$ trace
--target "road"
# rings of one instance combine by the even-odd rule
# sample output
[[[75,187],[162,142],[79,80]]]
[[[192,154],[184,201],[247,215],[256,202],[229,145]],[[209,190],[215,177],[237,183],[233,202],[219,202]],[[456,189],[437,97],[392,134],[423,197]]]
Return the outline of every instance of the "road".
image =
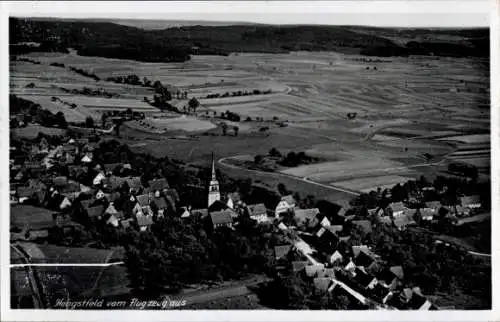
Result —
[[[33,271],[32,266],[29,265],[29,260],[24,252],[20,246],[15,244],[11,245],[11,249],[17,253],[23,260],[27,265],[24,265],[29,281],[30,286],[32,290],[35,301],[35,308],[45,308],[45,305],[43,293],[43,288],[41,283],[38,279],[35,272]],[[15,265],[10,265],[13,266]]]

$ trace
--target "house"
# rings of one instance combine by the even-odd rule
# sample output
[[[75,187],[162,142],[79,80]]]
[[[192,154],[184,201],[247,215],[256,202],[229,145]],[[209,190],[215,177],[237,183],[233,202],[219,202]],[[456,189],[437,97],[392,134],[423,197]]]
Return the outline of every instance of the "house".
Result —
[[[443,206],[442,205],[440,201],[429,201],[425,203],[426,207],[427,208],[431,209],[436,213],[438,213],[439,209]]]
[[[368,209],[368,213],[369,217],[378,216],[376,215],[380,216],[383,216],[383,209],[379,207],[378,208]]]
[[[153,223],[153,219],[151,215],[143,215],[139,213],[136,217],[137,223],[139,227],[140,231],[144,231],[148,230]]]
[[[420,215],[422,220],[432,220],[433,218],[437,213],[434,208],[421,208],[417,210]]]
[[[377,279],[368,273],[364,269],[360,267],[356,267],[354,271],[354,280],[361,286],[366,289],[373,289],[377,283]]]
[[[343,262],[343,257],[341,253],[337,250],[334,250],[336,251],[332,254],[327,256],[327,259],[329,263],[333,265],[335,264],[339,264]]]
[[[294,218],[297,224],[297,226],[305,226],[310,227],[314,225],[316,216],[320,213],[318,208],[312,208],[310,209],[295,209],[294,212]]]
[[[386,211],[388,207],[392,212],[392,215],[395,217],[403,215],[408,208],[401,202],[395,202],[391,203],[390,203],[386,209]]]
[[[276,218],[278,218],[280,214],[285,213],[289,211],[294,209],[296,205],[296,202],[292,195],[286,195],[288,196],[283,196],[277,206],[276,205],[275,214]]]
[[[405,289],[405,295],[407,299],[407,306],[409,309],[416,310],[436,310],[436,308],[432,303],[428,301],[424,295],[421,292],[420,288],[416,287],[412,288],[414,289]]]
[[[123,165],[122,163],[111,163],[109,164],[104,164],[103,167],[105,175],[110,176],[117,170],[122,170],[120,169],[124,166]]]
[[[116,190],[120,188],[125,184],[127,179],[115,176],[111,176],[111,177],[106,178],[101,181],[102,185],[102,187],[108,191],[112,191]]]
[[[397,288],[401,283],[404,277],[403,268],[400,266],[392,266],[389,268],[385,268],[379,271],[376,276],[379,281],[380,284],[386,288],[393,290]]]
[[[366,220],[354,220],[356,221],[352,221],[353,226],[359,228],[366,234],[372,233],[372,226],[370,221]]]
[[[133,218],[127,218],[129,219],[121,220],[120,223],[121,227],[123,227],[125,229],[130,227],[134,220]]]
[[[86,208],[86,212],[88,217],[93,220],[98,219],[100,220],[101,219],[105,209],[104,205],[96,205],[94,206],[93,206]]]
[[[152,206],[155,211],[155,212],[158,217],[162,217],[166,214],[168,205],[167,204],[166,200],[162,197],[152,198]]]
[[[316,234],[316,235],[318,239],[318,243],[321,247],[323,249],[327,250],[327,251],[336,249],[339,242],[339,239],[337,235],[326,227],[322,227]]]
[[[351,258],[344,268],[344,270],[350,272],[354,272],[356,268],[356,266],[352,259]]]
[[[18,187],[17,190],[17,195],[18,201],[20,204],[28,202],[32,200],[35,195],[35,191],[33,188],[29,187]]]
[[[148,181],[149,186],[150,190],[155,196],[155,197],[159,197],[161,193],[165,191],[170,188],[168,183],[166,179],[164,178],[160,178],[162,179],[156,179]]]
[[[281,245],[279,246],[275,246],[274,251],[276,260],[278,260],[286,258],[292,248],[292,246],[290,245]]]
[[[332,279],[327,277],[318,277],[313,279],[313,281],[315,289],[316,289],[321,292],[327,292],[329,288],[332,283]]]
[[[93,181],[93,185],[100,185],[102,182],[106,177],[104,173],[103,172],[99,172],[94,178]]]
[[[163,191],[164,192],[164,196],[166,200],[174,212],[178,211],[177,210],[177,204],[179,203],[180,199],[176,189],[170,188]]]
[[[125,181],[127,184],[129,189],[129,193],[134,194],[138,194],[143,188],[140,177],[130,177],[125,180]]]
[[[482,204],[481,203],[481,199],[479,195],[473,195],[471,196],[465,196],[460,198],[460,205],[467,208],[472,209],[481,208]]]
[[[52,182],[54,187],[59,188],[67,186],[69,183],[68,178],[65,176],[59,176],[54,178],[53,178]]]
[[[87,168],[82,166],[76,165],[72,165],[68,166],[68,174],[70,178],[72,178],[77,179],[86,174],[87,174],[88,170]]]
[[[123,213],[122,211],[118,211],[114,206],[113,202],[110,202],[107,208],[105,209],[104,214],[106,214],[114,216],[119,220],[123,218]]]
[[[268,221],[267,210],[264,204],[262,203],[258,203],[260,204],[248,205],[247,207],[248,213],[251,219],[253,219],[260,223]]]
[[[67,182],[69,183],[65,186],[61,187],[57,189],[61,195],[68,197],[69,199],[73,199],[77,197],[81,192],[81,186],[79,183],[75,182]]]
[[[323,228],[330,230],[329,231],[331,232],[335,234],[336,234],[340,233],[343,229],[343,226],[341,225],[331,225]]]
[[[324,277],[335,278],[336,274],[335,273],[335,269],[331,268],[323,268],[317,272],[317,277],[321,278]]]
[[[416,224],[413,218],[413,215],[416,211],[415,209],[411,209],[413,214],[407,214],[396,218],[395,217],[393,221],[390,217],[382,217],[381,222],[389,225],[393,225],[399,229],[399,230],[403,230],[404,229],[408,226]]]
[[[90,153],[86,153],[81,159],[80,161],[83,163],[87,163],[87,164],[92,162],[92,154]]]
[[[136,196],[135,199],[136,202],[132,212],[135,215],[141,214],[142,215],[148,216],[152,216],[153,212],[150,206],[150,202],[149,197],[146,193],[142,195]]]
[[[306,266],[308,266],[308,262],[306,261],[293,261],[292,264],[292,271],[294,272],[298,272],[305,269]]]
[[[233,192],[235,193],[229,193],[227,196],[226,206],[232,209],[233,209],[237,206],[242,204],[242,201],[239,193],[237,192]]]
[[[225,210],[221,211],[213,212],[210,213],[210,219],[214,228],[223,227],[232,227],[233,223],[233,211]]]
[[[64,198],[60,204],[59,207],[62,210],[68,208],[72,205],[72,203],[68,197],[64,197]]]

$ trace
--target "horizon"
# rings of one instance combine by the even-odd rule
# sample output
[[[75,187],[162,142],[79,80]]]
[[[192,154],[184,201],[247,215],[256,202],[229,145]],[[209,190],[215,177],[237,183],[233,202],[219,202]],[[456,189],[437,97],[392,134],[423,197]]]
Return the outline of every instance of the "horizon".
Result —
[[[385,27],[396,28],[480,28],[489,26],[490,10],[488,0],[438,0],[434,1],[422,0],[385,0],[351,1],[315,1],[312,7],[310,2],[298,1],[289,2],[283,1],[217,1],[216,3],[203,1],[175,2],[124,2],[122,6],[116,6],[115,2],[103,1],[97,6],[89,6],[89,2],[73,1],[69,4],[65,2],[38,2],[34,5],[23,2],[6,2],[3,6],[10,16],[53,19],[82,19],[127,20],[133,23],[143,21],[164,22],[169,21],[182,22],[199,21],[207,24],[212,23],[233,25],[238,24],[291,25],[323,25]]]

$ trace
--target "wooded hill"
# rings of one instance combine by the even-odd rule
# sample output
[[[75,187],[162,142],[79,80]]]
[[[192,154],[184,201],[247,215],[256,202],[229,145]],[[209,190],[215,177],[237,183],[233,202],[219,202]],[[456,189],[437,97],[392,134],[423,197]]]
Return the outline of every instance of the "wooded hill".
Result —
[[[264,25],[204,26],[189,26],[170,28],[162,30],[147,30],[112,23],[70,19],[10,18],[10,43],[29,42],[37,42],[42,44],[40,51],[60,51],[66,48],[76,48],[80,55],[128,59],[151,62],[180,62],[189,60],[191,54],[226,55],[237,52],[285,53],[292,51],[334,51],[348,53],[358,53],[369,56],[400,56],[417,55],[489,57],[489,29],[397,29],[354,26]],[[12,55],[36,49],[16,46],[11,46]]]

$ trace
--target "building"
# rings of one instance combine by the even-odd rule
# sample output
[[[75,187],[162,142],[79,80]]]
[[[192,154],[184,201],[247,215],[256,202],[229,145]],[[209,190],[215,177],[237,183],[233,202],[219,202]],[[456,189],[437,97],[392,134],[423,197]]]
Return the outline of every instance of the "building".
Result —
[[[232,211],[226,210],[223,211],[213,212],[210,213],[210,219],[214,228],[225,227],[232,227],[233,221]]]
[[[209,184],[208,191],[208,207],[210,207],[214,202],[219,201],[221,199],[219,187],[219,183],[216,178],[214,155],[212,153],[212,159],[211,180]]]
[[[250,218],[255,220],[260,223],[262,222],[266,222],[268,221],[267,210],[264,204],[262,203],[258,203],[260,204],[248,205],[247,207]]]
[[[134,206],[133,210],[133,214],[137,216],[141,215],[148,216],[152,216],[153,212],[150,206],[149,197],[147,194],[143,194],[136,197],[136,203]]]
[[[278,218],[280,214],[285,213],[289,211],[294,209],[296,205],[296,202],[292,195],[286,195],[288,196],[283,196],[277,206],[276,205],[275,214],[276,218]]]
[[[462,206],[470,209],[481,208],[482,204],[481,203],[481,199],[479,195],[473,195],[471,196],[465,196],[460,198],[460,205]]]

